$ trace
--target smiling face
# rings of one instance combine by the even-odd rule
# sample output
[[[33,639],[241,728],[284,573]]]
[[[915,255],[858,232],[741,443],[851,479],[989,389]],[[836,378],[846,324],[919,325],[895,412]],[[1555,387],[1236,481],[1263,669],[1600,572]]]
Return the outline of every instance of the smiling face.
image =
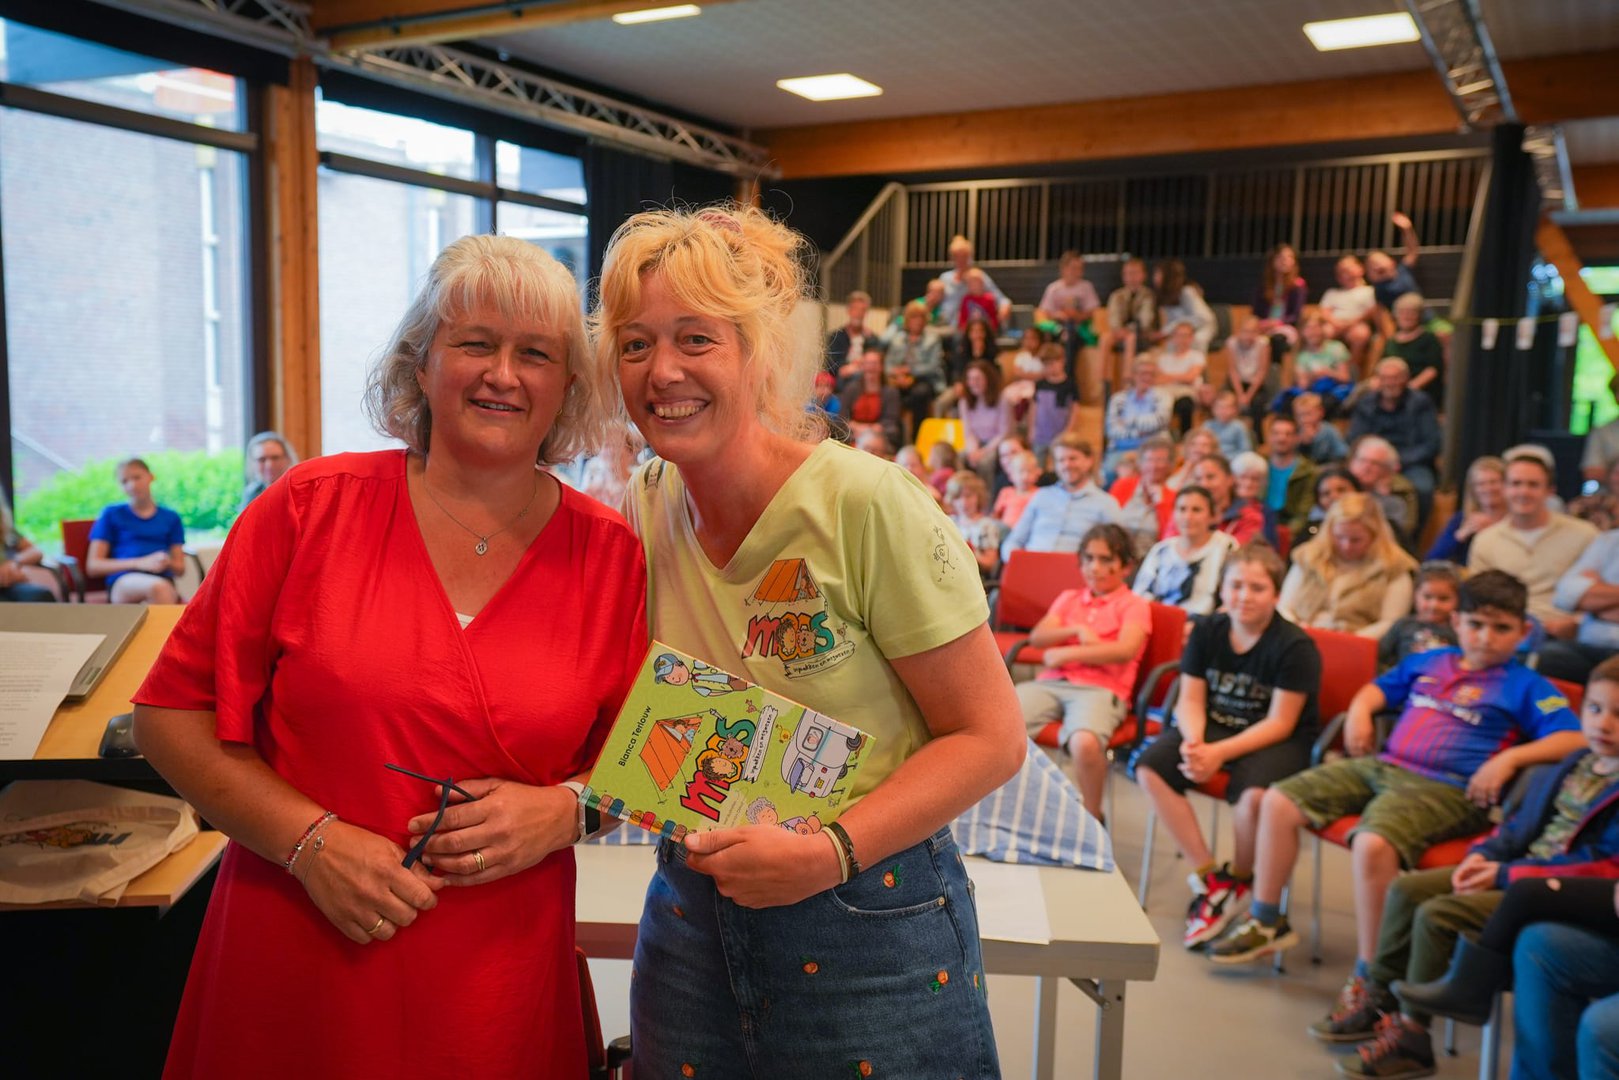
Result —
[[[1301,330],[1301,335],[1311,350],[1319,350],[1322,346],[1325,339],[1325,326],[1321,320],[1313,318],[1306,321]]]
[[[1492,514],[1501,513],[1505,509],[1503,473],[1498,468],[1484,467],[1474,471],[1470,482],[1471,492],[1481,511]]]
[[[1354,256],[1346,256],[1336,264],[1334,272],[1336,282],[1339,288],[1347,290],[1358,286],[1364,283],[1364,267]]]
[[[1177,531],[1194,547],[1199,546],[1209,535],[1213,522],[1213,511],[1208,500],[1199,493],[1180,494],[1174,502],[1173,518]]]
[[[1156,384],[1159,372],[1158,365],[1153,360],[1144,359],[1136,361],[1132,369],[1132,380],[1135,390],[1141,394],[1148,392]]]
[[[657,455],[682,467],[722,460],[733,448],[739,436],[763,430],[757,407],[758,389],[746,363],[740,332],[734,323],[681,306],[658,273],[643,278],[639,309],[617,332],[621,387],[627,413]]]
[[[1429,579],[1422,582],[1415,591],[1414,612],[1419,621],[1435,624],[1448,624],[1457,607],[1459,599],[1456,586],[1453,582],[1441,579]]]
[[[1061,483],[1069,489],[1076,489],[1084,485],[1089,478],[1094,462],[1091,456],[1076,448],[1067,446],[1056,446],[1051,453],[1055,471]]]
[[[1267,473],[1256,470],[1244,470],[1235,475],[1233,483],[1233,490],[1236,497],[1256,501],[1262,499],[1265,493],[1268,477]]]
[[[481,303],[466,310],[450,312],[440,324],[429,347],[427,362],[416,374],[432,416],[432,451],[445,450],[459,458],[505,463],[515,458],[534,462],[555,421],[573,377],[569,371],[566,336],[547,327],[504,315],[495,304]]]
[[[1551,486],[1546,471],[1538,462],[1520,460],[1509,462],[1506,470],[1505,499],[1509,512],[1519,517],[1532,518],[1544,513]]]
[[[1191,475],[1194,483],[1210,492],[1218,506],[1224,506],[1230,501],[1234,484],[1233,477],[1213,461],[1204,459],[1198,462],[1192,470]]]
[[[290,466],[290,457],[284,445],[277,440],[266,440],[253,446],[249,453],[249,463],[253,477],[267,485],[280,478]]]

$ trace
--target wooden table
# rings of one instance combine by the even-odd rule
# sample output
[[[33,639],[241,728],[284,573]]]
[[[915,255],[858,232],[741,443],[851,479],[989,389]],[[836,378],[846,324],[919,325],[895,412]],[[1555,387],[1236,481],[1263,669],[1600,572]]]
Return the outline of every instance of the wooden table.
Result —
[[[182,898],[219,860],[228,842],[224,834],[216,831],[204,831],[195,836],[189,843],[131,881],[118,901],[111,904],[97,904],[84,901],[59,901],[35,904],[0,904],[0,911],[38,911],[101,907],[126,909],[131,908],[153,908],[160,916]]]
[[[1120,873],[1031,866],[1013,868],[1043,891],[1053,940],[1043,945],[996,938],[1009,915],[980,895],[978,913],[986,973],[1031,976],[1038,979],[1033,1074],[1039,1080],[1051,1080],[1055,1075],[1057,987],[1066,978],[1097,1004],[1096,1047],[1091,1074],[1099,1080],[1117,1080],[1121,1075],[1127,981],[1152,981],[1158,966],[1159,939]],[[577,940],[588,955],[608,959],[632,959],[645,892],[654,868],[653,847],[585,845],[578,847]],[[967,858],[969,875],[978,858]]]

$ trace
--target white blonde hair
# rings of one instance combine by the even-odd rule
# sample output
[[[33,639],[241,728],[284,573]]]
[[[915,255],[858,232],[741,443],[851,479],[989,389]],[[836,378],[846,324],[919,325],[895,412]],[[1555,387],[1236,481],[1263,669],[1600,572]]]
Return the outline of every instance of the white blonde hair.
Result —
[[[681,307],[737,326],[746,365],[757,370],[759,418],[768,430],[808,443],[826,437],[826,421],[805,409],[813,397],[815,375],[821,370],[821,342],[792,331],[791,318],[799,302],[808,296],[805,268],[810,249],[806,238],[756,208],[724,204],[703,208],[657,210],[634,215],[615,231],[604,253],[596,307],[591,317],[601,394],[622,411],[618,332],[639,314],[645,278],[656,274]]]
[[[565,462],[602,445],[607,419],[574,278],[562,264],[534,244],[513,237],[474,235],[460,238],[441,251],[370,375],[363,403],[377,431],[400,440],[417,453],[428,452],[433,424],[428,401],[416,377],[427,365],[431,346],[444,320],[490,303],[508,320],[539,325],[565,340],[567,370],[573,377],[557,416],[538,451],[537,463]]]

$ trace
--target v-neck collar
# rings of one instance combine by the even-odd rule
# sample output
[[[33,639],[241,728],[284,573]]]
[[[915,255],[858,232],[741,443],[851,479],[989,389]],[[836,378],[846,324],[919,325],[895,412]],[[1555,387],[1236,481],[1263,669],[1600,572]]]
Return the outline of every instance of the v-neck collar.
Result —
[[[706,574],[734,583],[749,576],[750,561],[766,542],[763,538],[768,530],[763,527],[786,499],[791,489],[802,482],[801,478],[819,467],[818,459],[834,445],[834,440],[828,438],[815,447],[776,490],[728,562],[723,566],[716,566],[701,545],[693,523],[690,499],[684,476],[680,477],[680,499],[675,511],[679,516],[681,530],[686,543],[695,554]],[[768,554],[774,559],[774,548]]]

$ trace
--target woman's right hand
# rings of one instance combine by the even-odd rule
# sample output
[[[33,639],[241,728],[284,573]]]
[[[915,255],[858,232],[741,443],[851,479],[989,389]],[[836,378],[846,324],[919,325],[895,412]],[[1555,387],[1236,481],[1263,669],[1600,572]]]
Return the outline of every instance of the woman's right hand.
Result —
[[[419,913],[437,906],[436,892],[444,884],[419,863],[410,869],[402,867],[405,850],[384,837],[357,826],[334,820],[324,829],[322,849],[318,852],[306,845],[299,861],[308,863],[301,881],[314,904],[346,937],[359,944],[390,940],[399,930],[413,923]]]
[[[1458,540],[1466,539],[1476,534],[1494,522],[1488,515],[1478,511],[1467,515],[1459,526],[1455,535]]]

